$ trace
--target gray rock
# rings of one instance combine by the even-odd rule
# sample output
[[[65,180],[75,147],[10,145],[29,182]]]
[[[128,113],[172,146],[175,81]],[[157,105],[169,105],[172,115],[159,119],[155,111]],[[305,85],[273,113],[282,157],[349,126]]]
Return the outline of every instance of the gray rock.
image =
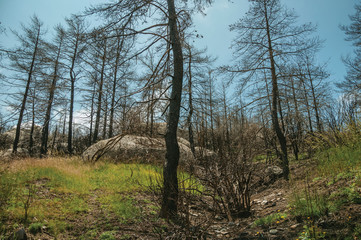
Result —
[[[7,239],[9,240],[27,240],[27,236],[25,231],[22,227],[22,229],[20,229],[17,231],[12,235]]]
[[[232,227],[236,225],[234,222],[229,222],[228,225],[230,227]]]
[[[276,166],[268,166],[265,171],[267,175],[272,176],[281,176],[283,174],[283,170],[280,167]]]
[[[276,229],[272,229],[268,232],[272,235],[276,235],[278,232],[278,230]]]
[[[103,157],[107,159],[112,159],[118,161],[125,160],[133,158],[139,158],[143,159],[147,161],[150,159],[160,160],[163,161],[166,151],[165,141],[164,138],[154,138],[132,135],[126,135],[122,136],[116,136],[112,138],[100,141],[94,144],[87,149],[82,155],[83,161],[92,161],[96,160],[98,156]],[[180,150],[180,161],[184,162],[187,160],[192,160],[193,156],[189,147],[183,143],[187,140],[183,139],[183,140],[178,142]]]

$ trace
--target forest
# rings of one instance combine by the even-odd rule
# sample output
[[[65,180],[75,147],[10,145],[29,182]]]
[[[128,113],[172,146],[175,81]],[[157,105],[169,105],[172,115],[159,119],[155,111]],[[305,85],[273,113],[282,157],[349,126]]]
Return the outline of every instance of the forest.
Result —
[[[58,24],[49,30],[38,16],[34,15],[17,30],[7,29],[0,24],[0,35],[12,34],[16,40],[14,49],[0,45],[0,104],[8,111],[0,113],[0,239],[278,239],[361,239],[361,139],[358,95],[361,78],[361,4],[355,5],[349,24],[340,26],[345,38],[353,47],[353,54],[342,58],[348,74],[341,81],[331,82],[328,62],[320,62],[318,54],[325,42],[318,37],[316,24],[299,22],[297,9],[289,9],[281,0],[249,0],[249,9],[228,28],[236,37],[229,43],[233,56],[229,64],[219,65],[206,48],[199,48],[193,43],[202,36],[193,24],[195,14],[205,14],[205,9],[213,4],[213,0],[115,0],[87,7],[83,12],[66,17],[64,25]],[[335,89],[342,94],[335,98]]]

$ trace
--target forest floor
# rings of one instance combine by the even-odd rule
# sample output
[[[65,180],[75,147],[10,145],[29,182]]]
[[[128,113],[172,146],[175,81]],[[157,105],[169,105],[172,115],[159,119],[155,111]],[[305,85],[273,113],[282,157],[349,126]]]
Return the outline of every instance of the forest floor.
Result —
[[[333,177],[318,175],[316,162],[309,159],[291,163],[291,179],[287,181],[279,179],[267,186],[261,186],[254,190],[251,199],[252,205],[250,217],[229,220],[226,216],[214,212],[210,207],[212,203],[207,197],[195,194],[183,202],[182,217],[179,223],[168,222],[158,217],[159,207],[154,192],[149,186],[150,176],[156,176],[160,170],[149,165],[141,166],[134,164],[100,164],[96,166],[85,165],[73,159],[57,158],[49,159],[30,159],[13,161],[1,175],[2,191],[0,201],[5,201],[5,192],[9,189],[8,204],[0,215],[0,239],[4,239],[19,228],[24,228],[29,239],[186,239],[249,239],[361,239],[361,216],[360,173],[359,168],[348,169]]]

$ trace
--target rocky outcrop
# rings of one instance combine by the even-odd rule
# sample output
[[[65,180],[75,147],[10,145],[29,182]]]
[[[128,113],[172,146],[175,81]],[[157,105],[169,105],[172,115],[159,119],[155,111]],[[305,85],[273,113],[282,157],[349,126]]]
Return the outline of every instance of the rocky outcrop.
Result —
[[[121,135],[112,138],[100,141],[93,145],[88,148],[82,155],[83,160],[86,161],[93,162],[98,160],[101,158],[108,159],[116,161],[125,161],[134,158],[149,162],[150,161],[164,161],[166,150],[165,142],[164,138],[153,138],[141,136],[131,135]],[[189,147],[189,143],[184,138],[178,141],[180,149],[180,161],[192,160],[193,156],[191,151]]]

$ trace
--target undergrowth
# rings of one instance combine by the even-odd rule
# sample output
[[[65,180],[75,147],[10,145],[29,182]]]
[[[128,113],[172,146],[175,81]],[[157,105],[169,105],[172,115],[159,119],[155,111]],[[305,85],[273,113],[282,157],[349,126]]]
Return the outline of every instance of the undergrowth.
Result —
[[[287,218],[287,214],[285,213],[274,213],[258,219],[253,223],[253,226],[266,226],[279,223]]]
[[[74,226],[71,221],[76,222],[78,218],[89,216],[95,204],[106,217],[112,215],[117,218],[117,222],[121,224],[129,221],[136,222],[141,220],[144,209],[140,207],[136,198],[137,193],[146,191],[154,183],[154,179],[161,179],[161,168],[156,166],[141,164],[116,164],[101,162],[93,165],[82,163],[76,158],[50,158],[46,159],[26,159],[12,163],[9,169],[0,172],[0,219],[0,240],[20,226],[28,227],[34,235],[44,228],[54,237],[67,231],[71,231]],[[93,231],[94,238],[107,239],[112,239],[111,231],[104,233],[101,228]],[[186,173],[179,175],[183,186],[196,184]],[[110,231],[112,223],[108,222],[105,226]],[[150,203],[150,211],[154,211],[153,203]],[[111,221],[107,217],[103,221]],[[199,185],[195,188],[202,189]],[[96,226],[100,228],[104,226]]]

